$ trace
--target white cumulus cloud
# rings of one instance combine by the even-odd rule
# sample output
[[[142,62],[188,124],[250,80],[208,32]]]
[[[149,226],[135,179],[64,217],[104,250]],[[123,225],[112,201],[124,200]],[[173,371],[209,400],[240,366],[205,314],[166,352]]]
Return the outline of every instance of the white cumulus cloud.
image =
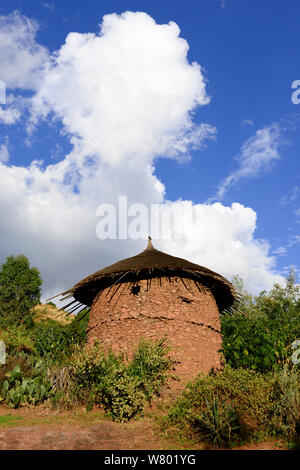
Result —
[[[0,103],[0,123],[7,125],[11,125],[20,120],[21,114],[27,106],[27,100],[17,93],[25,90],[30,92],[36,91],[40,83],[40,75],[43,68],[48,61],[49,55],[47,48],[37,43],[36,36],[39,26],[37,22],[28,18],[17,11],[5,16],[0,16],[0,81],[4,84],[6,92],[4,103]],[[8,94],[8,90],[12,91]]]
[[[176,226],[178,239],[163,240],[159,243],[161,247],[172,254],[183,257],[222,274],[229,279],[236,274],[242,277],[247,288],[256,293],[265,288],[271,287],[274,282],[282,283],[282,277],[275,272],[275,257],[270,256],[270,244],[264,240],[255,239],[256,219],[256,214],[254,210],[235,202],[229,207],[220,203],[208,204],[193,204],[188,201],[178,201],[173,203],[164,204],[166,212],[174,210],[178,206],[192,206],[194,220],[192,224],[184,224],[182,218]]]
[[[48,59],[48,52],[46,48],[36,42],[35,38],[38,28],[37,22],[26,17],[16,11],[7,16],[0,16],[0,61],[1,65],[0,74],[0,79],[4,81],[7,87],[12,89],[19,88],[28,89],[32,90],[37,88],[39,81],[39,71]]]
[[[157,241],[156,246],[170,253],[199,263],[228,276],[239,274],[245,279],[252,292],[271,287],[272,283],[283,279],[274,272],[274,258],[270,255],[268,242],[255,239],[256,215],[254,211],[239,204],[228,207],[221,204],[194,204],[189,201],[168,202],[165,198],[165,188],[155,175],[155,159],[162,156],[186,160],[190,148],[202,146],[207,138],[214,137],[216,130],[208,123],[195,124],[192,113],[199,107],[209,104],[203,73],[199,64],[189,62],[187,57],[188,45],[174,22],[160,26],[146,13],[127,12],[121,15],[105,15],[98,34],[70,33],[62,46],[51,58],[36,84],[36,91],[31,102],[31,123],[37,130],[41,119],[52,119],[53,115],[62,125],[73,146],[72,151],[60,162],[46,166],[36,160],[28,167],[12,166],[0,161],[0,214],[5,223],[0,228],[0,254],[2,259],[9,254],[25,253],[40,269],[44,280],[44,296],[53,295],[71,286],[85,276],[119,259],[133,255],[145,247],[145,240],[99,240],[96,236],[96,207],[103,202],[117,205],[119,195],[127,195],[130,203],[159,204],[168,215],[175,206],[191,206],[199,223],[191,226],[179,224],[180,239],[175,238]],[[34,47],[32,52],[38,68],[44,62],[48,52]],[[17,86],[16,71],[11,65],[10,80]],[[245,147],[242,151],[246,162],[250,158]],[[257,138],[264,141],[269,136],[257,133]],[[247,145],[255,149],[255,142],[249,141]],[[24,42],[24,52],[28,54],[28,44]],[[29,86],[30,80],[24,79],[23,86]],[[36,32],[32,26],[31,41]]]
[[[66,129],[84,153],[97,155],[105,162],[116,165],[126,161],[149,163],[157,156],[186,157],[189,147],[201,145],[206,138],[214,136],[216,130],[207,124],[195,125],[192,120],[191,113],[197,106],[210,103],[205,88],[205,82],[200,65],[196,63],[190,64],[187,59],[188,43],[179,36],[180,30],[174,22],[160,26],[146,13],[127,12],[121,15],[112,14],[104,16],[99,34],[90,34],[69,33],[65,43],[54,57],[45,72],[43,83],[33,101],[33,120],[52,112],[61,120]]]

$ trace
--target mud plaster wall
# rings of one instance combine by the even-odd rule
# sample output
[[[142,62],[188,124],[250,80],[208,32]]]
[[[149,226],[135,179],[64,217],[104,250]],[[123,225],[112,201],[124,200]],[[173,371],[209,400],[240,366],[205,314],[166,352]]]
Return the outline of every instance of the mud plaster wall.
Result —
[[[140,280],[137,294],[132,292],[132,285],[125,283],[121,286],[111,300],[113,292],[106,289],[95,299],[91,309],[89,325],[87,332],[88,346],[98,339],[107,351],[110,347],[116,352],[123,352],[130,358],[140,339],[153,339],[167,336],[168,342],[171,347],[170,356],[176,361],[174,374],[181,378],[181,384],[192,379],[201,371],[208,373],[212,368],[221,369],[220,357],[218,351],[221,347],[222,339],[220,331],[220,323],[219,312],[214,298],[211,292],[202,286],[197,287],[194,282],[188,279],[168,278],[151,278],[151,285],[147,287],[147,280]]]

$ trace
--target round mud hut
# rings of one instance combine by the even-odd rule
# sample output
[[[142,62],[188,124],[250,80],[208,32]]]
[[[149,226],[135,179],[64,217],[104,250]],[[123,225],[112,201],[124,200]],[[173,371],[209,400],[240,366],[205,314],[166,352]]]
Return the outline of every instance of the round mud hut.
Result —
[[[88,346],[99,340],[106,350],[111,348],[116,352],[123,352],[129,359],[141,339],[155,339],[165,337],[171,349],[170,355],[174,361],[175,373],[181,379],[181,383],[191,380],[201,372],[208,373],[211,369],[220,370],[222,366],[219,352],[222,342],[219,312],[230,307],[235,299],[235,292],[231,283],[220,275],[208,269],[180,258],[169,255],[154,248],[149,237],[147,249],[137,255],[123,260],[98,271],[79,282],[70,290],[62,294],[67,296],[73,296],[78,303],[71,311],[76,310],[79,305],[91,306],[87,337]]]

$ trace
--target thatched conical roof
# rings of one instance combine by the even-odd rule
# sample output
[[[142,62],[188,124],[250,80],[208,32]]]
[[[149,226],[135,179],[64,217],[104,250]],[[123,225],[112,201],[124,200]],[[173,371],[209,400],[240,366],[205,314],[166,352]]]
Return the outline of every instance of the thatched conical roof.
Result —
[[[96,295],[103,289],[122,282],[131,282],[135,283],[142,279],[149,279],[162,276],[188,278],[192,279],[196,282],[209,288],[212,292],[216,300],[219,310],[227,309],[233,304],[235,297],[235,291],[231,283],[226,279],[220,275],[206,268],[190,262],[184,259],[172,256],[154,248],[149,237],[148,245],[146,249],[137,255],[117,262],[96,272],[77,283],[74,287],[63,293],[61,295],[71,294],[77,301],[85,305],[91,305]]]

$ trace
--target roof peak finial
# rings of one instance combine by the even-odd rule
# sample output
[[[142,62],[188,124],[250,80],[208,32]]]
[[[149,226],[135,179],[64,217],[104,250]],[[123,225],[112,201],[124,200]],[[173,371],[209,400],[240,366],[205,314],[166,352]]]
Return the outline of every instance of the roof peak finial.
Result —
[[[152,240],[150,236],[148,236],[148,241],[147,248],[145,249],[149,250],[154,249],[153,244],[152,246],[152,241],[150,240]]]

